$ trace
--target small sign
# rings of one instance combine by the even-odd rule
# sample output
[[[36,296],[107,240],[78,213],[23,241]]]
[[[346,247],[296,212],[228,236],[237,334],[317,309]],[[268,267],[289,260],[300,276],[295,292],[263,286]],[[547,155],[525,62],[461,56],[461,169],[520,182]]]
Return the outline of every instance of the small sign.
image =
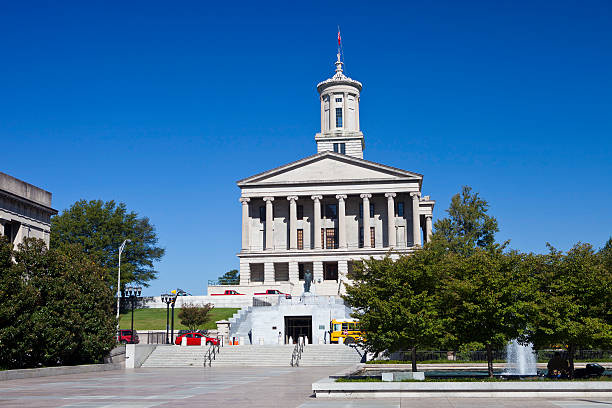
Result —
[[[277,328],[277,326],[273,326],[272,329],[272,330],[276,330]]]
[[[325,330],[325,325],[319,325],[319,330]]]

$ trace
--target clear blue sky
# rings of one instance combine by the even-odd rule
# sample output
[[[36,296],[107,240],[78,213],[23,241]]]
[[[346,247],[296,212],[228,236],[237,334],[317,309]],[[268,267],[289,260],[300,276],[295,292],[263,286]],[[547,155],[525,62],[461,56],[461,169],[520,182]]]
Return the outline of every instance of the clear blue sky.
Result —
[[[150,217],[168,254],[158,266],[159,276],[144,293],[150,296],[177,286],[202,295],[207,281],[238,265],[241,214],[236,180],[315,153],[314,136],[320,125],[317,83],[332,75],[336,49],[336,24],[341,25],[347,73],[364,84],[359,115],[366,142],[365,159],[424,174],[423,192],[436,200],[435,218],[442,217],[452,195],[468,184],[488,200],[500,226],[499,240],[511,239],[513,249],[543,252],[547,241],[565,251],[579,240],[600,247],[612,233],[612,141],[612,1],[591,1],[459,2],[453,1],[381,3],[311,2],[190,2],[4,2],[0,8],[0,138],[2,153],[0,170],[53,192],[53,206],[61,211],[81,198],[122,201],[140,214]]]

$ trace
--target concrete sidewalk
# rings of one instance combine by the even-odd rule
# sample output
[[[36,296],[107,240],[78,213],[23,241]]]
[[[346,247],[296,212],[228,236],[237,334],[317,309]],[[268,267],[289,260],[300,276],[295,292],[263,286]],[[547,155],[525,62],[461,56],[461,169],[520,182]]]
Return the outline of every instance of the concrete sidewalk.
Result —
[[[342,367],[249,367],[243,368],[229,367],[209,368],[142,369],[109,371],[98,373],[12,380],[0,383],[0,404],[3,408],[46,407],[129,407],[133,408],[160,407],[185,407],[208,406],[223,407],[336,408],[397,407],[450,408],[477,407],[576,408],[590,408],[612,406],[612,396],[605,400],[519,399],[422,398],[373,400],[323,400],[312,398],[311,384],[321,378],[338,372]]]

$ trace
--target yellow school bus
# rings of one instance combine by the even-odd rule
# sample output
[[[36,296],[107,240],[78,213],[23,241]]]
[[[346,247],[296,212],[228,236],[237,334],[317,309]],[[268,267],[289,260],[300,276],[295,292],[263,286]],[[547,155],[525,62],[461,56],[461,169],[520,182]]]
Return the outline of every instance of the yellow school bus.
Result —
[[[340,338],[342,338],[344,343],[347,344],[355,343],[357,341],[362,340],[363,336],[363,332],[359,331],[359,321],[354,319],[333,319],[330,324],[331,333],[330,337],[331,343],[338,343]]]

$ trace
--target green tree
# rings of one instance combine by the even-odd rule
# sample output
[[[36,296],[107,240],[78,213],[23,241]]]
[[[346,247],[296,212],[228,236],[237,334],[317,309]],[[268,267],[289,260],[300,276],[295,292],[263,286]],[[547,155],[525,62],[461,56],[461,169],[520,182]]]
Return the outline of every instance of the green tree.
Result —
[[[599,250],[598,255],[604,268],[608,274],[612,274],[612,238],[609,238],[604,247]]]
[[[0,366],[7,368],[21,368],[43,366],[66,365],[100,362],[115,344],[114,331],[116,322],[112,314],[113,294],[104,280],[105,270],[99,266],[76,245],[67,245],[49,251],[42,240],[25,239],[12,254],[16,263],[9,265],[5,262],[7,253],[5,244],[0,252],[0,303]]]
[[[238,285],[240,282],[240,278],[239,271],[235,269],[234,269],[227,272],[218,279],[218,284],[221,285]]]
[[[119,247],[125,239],[132,240],[122,254],[121,280],[122,286],[133,281],[148,287],[148,281],[156,278],[157,273],[154,269],[154,262],[159,261],[164,254],[165,250],[157,246],[158,239],[154,228],[147,217],[139,217],[137,213],[128,211],[124,203],[117,204],[113,201],[104,202],[100,200],[80,200],[59,215],[52,218],[51,235],[51,248],[67,244],[80,244],[86,253],[95,259],[98,264],[105,268],[107,281],[115,291]]]
[[[356,265],[350,277],[354,283],[346,286],[347,295],[343,298],[356,310],[353,316],[359,319],[361,329],[365,331],[367,339],[362,345],[370,352],[378,353],[385,351],[391,352],[412,349],[412,370],[416,372],[416,348],[435,345],[436,341],[443,337],[443,324],[438,304],[440,285],[443,280],[439,274],[438,259],[432,251],[422,250],[410,256],[402,256],[395,262],[388,256],[381,260],[370,259]]]
[[[488,371],[489,376],[493,377],[493,361],[492,350],[503,346],[510,340],[521,336],[532,312],[533,285],[522,269],[522,255],[517,253],[503,254],[500,250],[488,251],[477,248],[470,256],[459,254],[447,254],[445,266],[447,272],[445,282],[443,308],[446,316],[447,330],[452,343],[457,346],[476,343],[484,345],[487,351]]]
[[[549,245],[549,253],[538,257],[538,261],[532,269],[538,288],[537,310],[530,327],[529,339],[538,349],[561,345],[567,348],[570,367],[570,377],[573,377],[575,351],[579,348],[612,348],[612,275],[602,260],[604,254],[596,254],[591,245],[578,243],[565,254]]]
[[[499,231],[497,220],[488,214],[489,203],[481,198],[479,194],[472,191],[471,187],[463,186],[462,192],[453,196],[447,212],[449,217],[438,220],[434,225],[435,231],[432,236],[430,247],[459,254],[469,255],[477,248],[495,248],[495,233]]]
[[[213,308],[213,304],[207,304],[203,306],[200,306],[192,304],[183,304],[178,314],[178,316],[182,324],[187,327],[191,331],[195,331],[208,322],[210,318],[209,313]]]

